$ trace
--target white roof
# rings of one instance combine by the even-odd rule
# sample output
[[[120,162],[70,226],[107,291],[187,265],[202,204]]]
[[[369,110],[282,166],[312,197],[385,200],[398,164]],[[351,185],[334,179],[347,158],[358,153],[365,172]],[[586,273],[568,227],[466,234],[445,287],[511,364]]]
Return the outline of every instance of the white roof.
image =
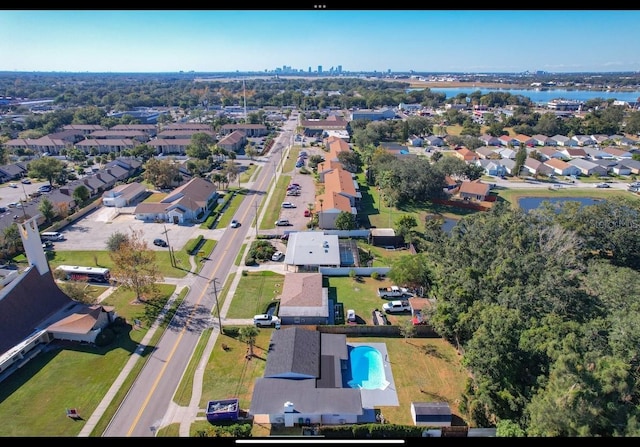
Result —
[[[338,235],[327,235],[322,231],[301,231],[290,233],[284,263],[291,265],[335,266],[340,266],[340,257]]]

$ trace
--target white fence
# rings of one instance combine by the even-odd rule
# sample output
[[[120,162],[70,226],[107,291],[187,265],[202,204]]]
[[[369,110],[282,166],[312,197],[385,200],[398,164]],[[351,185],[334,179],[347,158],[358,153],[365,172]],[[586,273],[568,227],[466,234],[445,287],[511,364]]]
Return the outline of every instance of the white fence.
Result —
[[[383,276],[387,274],[391,269],[390,267],[341,267],[337,268],[331,267],[319,267],[319,271],[322,275],[331,276],[349,276],[350,272],[353,270],[357,276],[364,276],[369,277],[374,271],[378,273]]]

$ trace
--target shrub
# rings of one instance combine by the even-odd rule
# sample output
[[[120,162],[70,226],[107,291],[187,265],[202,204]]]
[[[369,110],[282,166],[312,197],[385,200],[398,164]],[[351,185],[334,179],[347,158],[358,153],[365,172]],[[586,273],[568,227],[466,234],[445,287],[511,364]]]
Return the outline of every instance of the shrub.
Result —
[[[380,279],[380,275],[378,271],[373,271],[375,272],[372,272],[370,276],[371,276],[372,279],[376,280]]]
[[[248,266],[253,266],[257,264],[256,259],[250,256],[247,256],[245,259],[245,265]]]

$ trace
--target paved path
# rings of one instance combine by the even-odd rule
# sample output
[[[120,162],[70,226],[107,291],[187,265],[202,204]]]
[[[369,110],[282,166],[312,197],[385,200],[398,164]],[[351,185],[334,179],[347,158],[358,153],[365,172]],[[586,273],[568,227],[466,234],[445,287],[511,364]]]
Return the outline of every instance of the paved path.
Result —
[[[172,295],[156,320],[149,329],[132,355],[95,410],[87,420],[78,437],[89,437],[138,361],[142,358],[142,354],[174,302],[180,294],[184,287],[189,287],[195,274],[190,272],[183,278],[164,278],[164,283],[175,284],[176,288]],[[213,330],[210,336],[194,375],[191,401],[188,406],[179,406],[172,400],[159,426],[155,428],[156,434],[158,429],[174,423],[180,424],[179,431],[179,437],[190,437],[190,431],[192,423],[197,420],[205,420],[206,417],[197,416],[199,412],[206,410],[200,407],[204,371],[220,332]],[[224,325],[248,325],[253,324],[253,319],[226,319],[226,315],[242,275],[243,270],[257,271],[262,270],[271,270],[285,274],[284,263],[266,263],[253,267],[244,266],[246,249],[228,292],[228,297],[220,310],[220,317]],[[104,301],[116,288],[110,287],[98,297],[98,302]],[[191,272],[196,271],[197,267],[195,256],[190,257]],[[268,207],[263,207],[262,214],[257,221],[261,222]],[[277,182],[274,181],[267,194],[271,193]],[[251,183],[243,186],[251,187]],[[248,234],[254,234],[251,230]]]

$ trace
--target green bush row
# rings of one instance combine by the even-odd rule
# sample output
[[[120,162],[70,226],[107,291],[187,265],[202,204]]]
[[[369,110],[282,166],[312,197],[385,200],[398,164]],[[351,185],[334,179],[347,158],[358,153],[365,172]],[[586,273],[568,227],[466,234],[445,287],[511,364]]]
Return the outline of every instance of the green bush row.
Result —
[[[198,235],[197,237],[189,241],[185,245],[185,251],[190,255],[195,255],[203,239],[203,235]]]

